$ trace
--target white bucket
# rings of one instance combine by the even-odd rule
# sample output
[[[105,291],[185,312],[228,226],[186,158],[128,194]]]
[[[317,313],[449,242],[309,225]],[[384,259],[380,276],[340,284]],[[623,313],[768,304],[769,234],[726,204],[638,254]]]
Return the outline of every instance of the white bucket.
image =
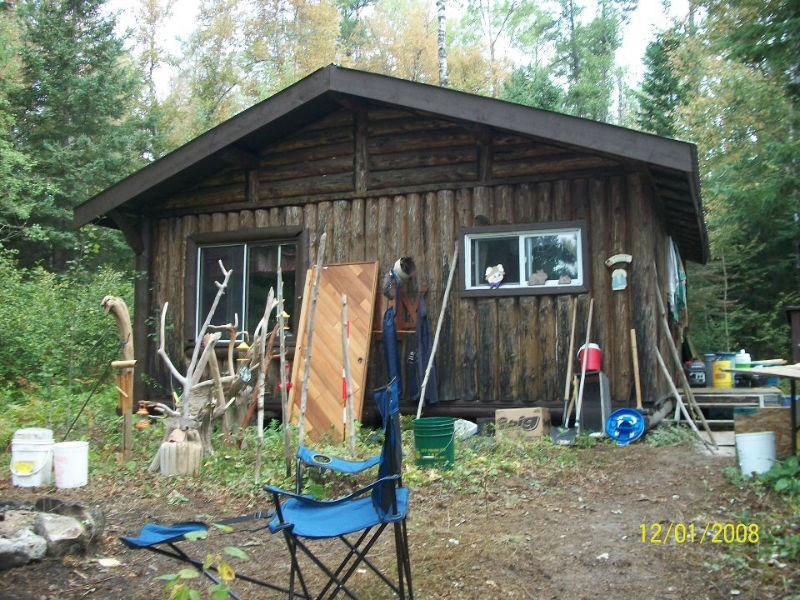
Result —
[[[88,441],[74,441],[58,443],[53,446],[53,457],[55,472],[56,487],[61,489],[82,487],[88,484]]]
[[[12,454],[10,468],[12,475],[12,482],[14,486],[25,487],[33,487],[50,485],[52,477],[52,458],[53,434],[51,430],[42,428],[29,428],[17,430],[14,435],[11,442]]]
[[[743,475],[749,477],[753,474],[763,474],[770,470],[776,460],[775,432],[763,432],[735,434],[735,441],[740,469]]]

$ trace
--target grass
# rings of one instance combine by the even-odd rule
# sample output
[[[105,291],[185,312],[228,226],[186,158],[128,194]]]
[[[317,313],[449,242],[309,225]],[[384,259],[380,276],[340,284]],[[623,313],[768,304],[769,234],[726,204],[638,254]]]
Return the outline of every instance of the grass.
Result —
[[[677,425],[668,425],[664,424],[647,433],[645,440],[648,445],[655,447],[676,446],[693,443],[696,439],[695,434],[687,426]]]

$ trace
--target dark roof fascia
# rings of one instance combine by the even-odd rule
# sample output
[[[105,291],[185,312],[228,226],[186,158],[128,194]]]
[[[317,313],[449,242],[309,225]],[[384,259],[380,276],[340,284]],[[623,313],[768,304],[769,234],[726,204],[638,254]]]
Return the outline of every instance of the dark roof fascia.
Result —
[[[219,152],[269,123],[330,90],[330,74],[333,67],[324,67],[267,99],[249,108],[190,141],[156,161],[149,164],[116,184],[76,207],[74,211],[74,225],[79,228],[143,193],[153,186],[174,176],[198,162]]]
[[[311,101],[332,92],[499,128],[563,144],[683,172],[688,175],[701,231],[703,248],[707,247],[697,176],[696,147],[692,144],[607,124],[425,84],[330,65],[315,72],[278,93],[226,121],[76,207],[73,224],[77,227],[96,220],[131,200],[142,197],[154,187],[164,183],[201,161],[207,161],[230,145],[243,140]]]
[[[690,173],[694,167],[692,156],[693,144],[595,121],[426,84],[334,66],[331,72],[331,90],[341,93],[499,128],[561,143]]]

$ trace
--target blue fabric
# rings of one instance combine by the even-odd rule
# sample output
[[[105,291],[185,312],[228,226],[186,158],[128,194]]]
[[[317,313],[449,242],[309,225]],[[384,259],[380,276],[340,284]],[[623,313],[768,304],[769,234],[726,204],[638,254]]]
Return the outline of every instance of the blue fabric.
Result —
[[[398,392],[402,397],[402,388],[400,383],[401,377],[401,361],[396,328],[395,319],[396,313],[394,308],[390,307],[384,314],[383,323],[383,345],[388,375],[390,380],[396,380],[398,387]]]
[[[382,478],[391,475],[401,475],[402,467],[402,454],[401,433],[399,417],[399,386],[397,380],[393,380],[388,386],[375,392],[373,396],[382,418],[384,433],[384,441],[378,475]],[[386,513],[392,510],[396,485],[395,481],[389,481],[374,487],[372,494],[373,504],[379,513]]]
[[[397,513],[381,515],[369,496],[345,502],[333,502],[307,501],[295,498],[288,499],[281,507],[285,523],[293,524],[292,533],[297,536],[314,539],[326,539],[357,532],[379,524],[403,520],[407,514],[409,493],[408,488],[398,488],[396,492],[397,502]],[[277,517],[270,523],[270,529],[274,533],[280,530],[280,521]]]
[[[163,526],[155,524],[148,524],[144,526],[138,538],[128,537],[122,537],[121,539],[126,546],[133,548],[145,548],[164,543],[182,540],[187,533],[198,531],[208,531],[208,526],[202,523],[194,522],[189,522],[185,523],[180,523],[170,526]]]
[[[417,314],[417,326],[416,333],[418,349],[417,360],[417,376],[421,387],[424,376],[432,351],[433,339],[430,325],[427,314],[427,304],[424,296],[419,299]],[[434,405],[438,403],[438,377],[435,362],[431,368],[427,385],[425,403],[428,405]]]
[[[298,459],[308,466],[324,469],[328,469],[336,472],[348,474],[355,474],[360,473],[379,464],[382,456],[378,455],[363,461],[351,461],[331,456],[321,454],[305,447],[301,447],[297,453]]]

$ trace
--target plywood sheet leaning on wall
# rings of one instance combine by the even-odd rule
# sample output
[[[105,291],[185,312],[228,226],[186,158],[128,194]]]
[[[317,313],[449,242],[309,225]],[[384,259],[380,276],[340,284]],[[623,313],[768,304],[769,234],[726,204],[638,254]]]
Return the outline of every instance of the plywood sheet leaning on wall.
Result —
[[[309,381],[306,432],[313,441],[325,438],[335,442],[343,442],[345,434],[344,409],[342,394],[342,373],[343,363],[341,335],[341,297],[346,293],[349,307],[351,360],[354,411],[356,420],[361,420],[371,339],[371,327],[377,291],[379,262],[360,262],[324,266],[321,275],[316,317],[314,325],[313,356]],[[314,279],[313,268],[308,271],[299,322],[298,338],[299,344],[292,370],[292,422],[298,423],[300,408],[300,389],[306,354],[305,340],[306,312],[310,307],[311,286]]]

